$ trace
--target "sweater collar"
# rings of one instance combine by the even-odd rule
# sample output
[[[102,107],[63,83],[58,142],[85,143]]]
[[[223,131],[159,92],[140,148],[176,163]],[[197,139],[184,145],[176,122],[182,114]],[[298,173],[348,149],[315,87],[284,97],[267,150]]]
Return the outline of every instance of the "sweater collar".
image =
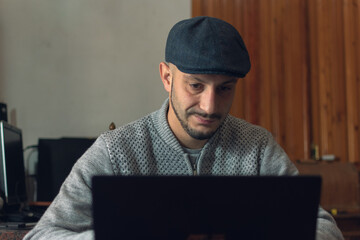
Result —
[[[183,150],[180,144],[171,129],[168,123],[167,118],[167,114],[169,106],[169,99],[167,98],[160,109],[152,114],[152,119],[155,127],[158,133],[165,143],[171,147],[172,148],[179,152],[183,152]]]

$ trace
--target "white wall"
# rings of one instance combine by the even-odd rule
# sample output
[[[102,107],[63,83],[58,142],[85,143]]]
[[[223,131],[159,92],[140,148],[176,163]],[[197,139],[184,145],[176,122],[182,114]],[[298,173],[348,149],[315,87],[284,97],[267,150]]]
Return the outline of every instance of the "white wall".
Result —
[[[79,137],[95,137],[108,129],[108,125],[113,121],[119,126],[139,118],[159,108],[167,95],[162,85],[158,71],[158,62],[163,61],[166,38],[169,30],[179,20],[190,17],[191,13],[190,0],[62,0],[55,1],[42,0],[0,0],[0,102],[8,103],[9,121],[23,130],[24,146],[37,144],[38,138]]]

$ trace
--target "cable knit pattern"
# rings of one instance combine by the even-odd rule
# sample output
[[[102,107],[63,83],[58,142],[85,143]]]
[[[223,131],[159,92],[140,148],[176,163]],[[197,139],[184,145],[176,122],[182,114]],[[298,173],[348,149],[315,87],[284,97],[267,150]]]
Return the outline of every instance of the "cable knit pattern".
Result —
[[[97,175],[193,175],[193,170],[188,155],[183,150],[167,123],[168,99],[159,110],[134,122],[130,123],[115,130],[106,132],[99,137],[94,144],[77,162],[62,186],[58,195],[37,225],[24,239],[93,239],[91,212],[92,203],[91,194],[91,177]],[[275,142],[271,134],[265,129],[229,115],[214,135],[205,145],[201,151],[198,159],[197,172],[200,175],[292,175],[298,174],[297,170],[280,146]],[[319,212],[317,231],[318,240],[328,240],[343,239],[341,234],[332,217],[320,207]]]

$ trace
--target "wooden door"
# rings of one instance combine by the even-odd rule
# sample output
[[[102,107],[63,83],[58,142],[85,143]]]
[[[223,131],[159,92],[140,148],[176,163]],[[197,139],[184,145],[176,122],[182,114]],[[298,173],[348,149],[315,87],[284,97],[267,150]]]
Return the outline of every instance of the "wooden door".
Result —
[[[245,79],[241,80],[237,87],[237,92],[231,114],[269,129],[292,160],[311,158],[311,145],[319,145],[320,155],[333,154],[342,161],[360,162],[359,156],[360,146],[359,121],[360,117],[359,108],[360,77],[359,16],[360,0],[336,0],[332,1],[322,0],[317,1],[306,0],[192,0],[192,16],[207,15],[223,19],[234,25],[243,37],[248,49],[252,64],[252,69]]]

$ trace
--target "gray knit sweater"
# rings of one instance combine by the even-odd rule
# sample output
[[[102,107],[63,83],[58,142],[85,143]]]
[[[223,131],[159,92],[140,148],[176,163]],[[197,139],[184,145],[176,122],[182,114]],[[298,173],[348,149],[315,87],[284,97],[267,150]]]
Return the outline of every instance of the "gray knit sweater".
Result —
[[[91,190],[91,177],[97,175],[192,175],[194,170],[189,160],[189,156],[185,153],[168,125],[166,116],[168,107],[168,99],[159,110],[136,121],[114,130],[102,134],[96,141],[77,162],[62,186],[58,195],[34,229],[28,233],[24,239],[62,239],[93,239],[91,208],[92,201]],[[298,173],[296,169],[280,146],[276,143],[270,133],[264,129],[250,124],[243,120],[228,116],[223,124],[203,148],[197,162],[197,173],[208,175],[294,175]],[[320,208],[318,217],[317,240],[343,239],[341,234],[332,217],[326,212]]]

